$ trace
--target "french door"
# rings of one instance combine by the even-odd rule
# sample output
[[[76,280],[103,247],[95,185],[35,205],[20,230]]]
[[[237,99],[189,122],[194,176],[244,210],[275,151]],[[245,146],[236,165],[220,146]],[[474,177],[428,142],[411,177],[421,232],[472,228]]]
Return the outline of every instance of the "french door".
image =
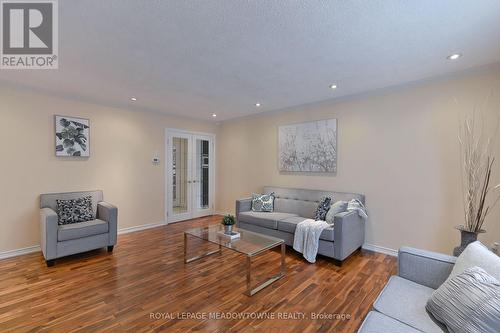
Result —
[[[215,136],[208,134],[202,134],[170,129],[166,129],[166,220],[168,223],[181,221],[213,214],[214,175],[215,149]]]

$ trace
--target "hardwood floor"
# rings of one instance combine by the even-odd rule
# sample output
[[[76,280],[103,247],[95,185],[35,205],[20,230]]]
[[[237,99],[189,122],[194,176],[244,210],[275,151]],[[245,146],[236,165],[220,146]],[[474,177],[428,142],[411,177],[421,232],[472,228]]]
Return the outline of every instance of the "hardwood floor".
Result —
[[[218,223],[221,217],[213,216],[120,236],[114,252],[110,254],[104,249],[57,260],[55,267],[47,268],[41,254],[36,253],[0,261],[0,332],[230,332],[356,332],[375,299],[390,276],[396,272],[396,258],[363,250],[354,254],[340,267],[335,266],[331,260],[320,257],[315,264],[309,264],[287,247],[287,275],[251,298],[243,295],[246,286],[245,257],[224,248],[222,255],[215,255],[184,265],[183,260],[183,230],[196,226]],[[264,254],[253,262],[254,272],[263,272],[257,277],[262,279],[278,271],[280,255],[277,251]],[[327,316],[334,314],[351,316],[346,319],[312,318],[315,314]],[[230,317],[240,314],[241,318],[225,318],[213,319],[214,315]],[[196,248],[196,240],[192,240],[190,248]],[[208,245],[200,242],[200,250]]]

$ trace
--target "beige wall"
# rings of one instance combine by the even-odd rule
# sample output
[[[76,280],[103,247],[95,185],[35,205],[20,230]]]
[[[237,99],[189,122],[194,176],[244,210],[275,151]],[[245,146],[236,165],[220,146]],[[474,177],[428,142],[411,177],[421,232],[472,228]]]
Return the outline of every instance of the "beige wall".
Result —
[[[215,133],[217,128],[211,122],[201,122],[148,112],[139,112],[102,106],[52,97],[0,87],[0,252],[27,247],[39,244],[39,193],[102,189],[106,200],[119,206],[119,228],[125,228],[164,221],[164,129],[168,127]],[[91,157],[87,159],[56,158],[54,151],[54,114],[84,117],[91,119]],[[153,165],[151,160],[155,151],[161,154],[161,165]]]
[[[271,185],[365,193],[370,216],[366,226],[366,242],[375,245],[395,249],[403,245],[415,246],[449,253],[458,242],[458,233],[452,226],[463,223],[459,160],[458,129],[459,119],[477,103],[484,101],[492,89],[495,94],[488,105],[489,120],[500,117],[500,70],[496,66],[481,72],[384,91],[335,103],[326,103],[294,108],[271,114],[263,114],[223,123],[218,136],[218,210],[222,212],[233,212],[235,199],[260,191],[264,185]],[[338,172],[336,176],[282,174],[277,169],[277,127],[281,125],[329,118],[338,118]],[[489,232],[480,238],[487,243],[500,239],[500,205],[484,225]],[[498,140],[495,147],[499,160],[495,167],[495,181],[500,182],[500,145]]]
[[[216,207],[219,212],[234,212],[234,199],[260,191],[264,184],[366,193],[370,217],[367,223],[367,243],[395,249],[404,244],[448,252],[458,241],[458,233],[451,228],[463,221],[462,212],[458,145],[457,140],[459,119],[493,90],[494,94],[487,107],[490,119],[500,116],[500,68],[493,67],[485,71],[445,80],[423,83],[336,102],[315,104],[226,122],[221,125],[152,113],[113,108],[0,87],[0,252],[32,246],[39,244],[38,207],[38,194],[48,192],[73,191],[101,188],[106,200],[120,206],[119,229],[164,221],[164,128],[171,127],[206,132],[217,133],[217,184]],[[280,174],[277,167],[277,129],[279,125],[327,118],[338,118],[338,174],[334,176]],[[72,115],[91,119],[91,157],[87,159],[61,159],[54,156],[53,114]],[[486,225],[488,233],[480,238],[487,243],[500,239],[500,205],[489,218]],[[150,162],[154,152],[160,152],[161,165],[154,165]],[[494,169],[496,183],[500,181],[500,159]],[[499,160],[500,145],[497,140],[495,147]]]

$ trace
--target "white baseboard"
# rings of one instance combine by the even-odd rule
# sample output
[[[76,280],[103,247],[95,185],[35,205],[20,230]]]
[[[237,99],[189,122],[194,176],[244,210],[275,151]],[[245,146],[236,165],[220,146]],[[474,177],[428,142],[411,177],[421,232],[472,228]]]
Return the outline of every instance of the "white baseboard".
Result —
[[[161,222],[142,225],[131,227],[119,229],[117,233],[118,233],[118,235],[126,234],[139,231],[145,230],[158,227],[165,226],[168,224],[163,221]]]
[[[24,248],[0,252],[0,260],[27,254],[41,251],[41,249],[39,245],[34,245],[36,246],[32,246]]]
[[[228,215],[235,215],[230,213],[224,212],[215,212],[212,214],[217,215],[223,216]]]
[[[382,253],[388,255],[397,257],[398,255],[398,250],[393,249],[375,245],[366,243],[361,247],[364,249],[375,252]]]
[[[0,260],[27,254],[41,251],[40,245],[35,245],[29,247],[18,249],[0,252]],[[157,223],[147,224],[143,225],[125,228],[119,229],[117,233],[120,235],[149,229],[163,226],[168,225],[164,221]]]

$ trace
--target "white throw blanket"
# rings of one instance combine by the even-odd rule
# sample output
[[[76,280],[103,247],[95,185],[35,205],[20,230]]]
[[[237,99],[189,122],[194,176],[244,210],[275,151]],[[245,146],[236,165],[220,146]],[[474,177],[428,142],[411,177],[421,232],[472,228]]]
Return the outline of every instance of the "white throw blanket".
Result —
[[[295,232],[293,248],[300,253],[302,253],[304,257],[307,261],[311,263],[315,263],[319,245],[319,238],[321,234],[324,229],[331,225],[323,221],[316,221],[312,219],[307,219],[302,222],[298,223]]]

